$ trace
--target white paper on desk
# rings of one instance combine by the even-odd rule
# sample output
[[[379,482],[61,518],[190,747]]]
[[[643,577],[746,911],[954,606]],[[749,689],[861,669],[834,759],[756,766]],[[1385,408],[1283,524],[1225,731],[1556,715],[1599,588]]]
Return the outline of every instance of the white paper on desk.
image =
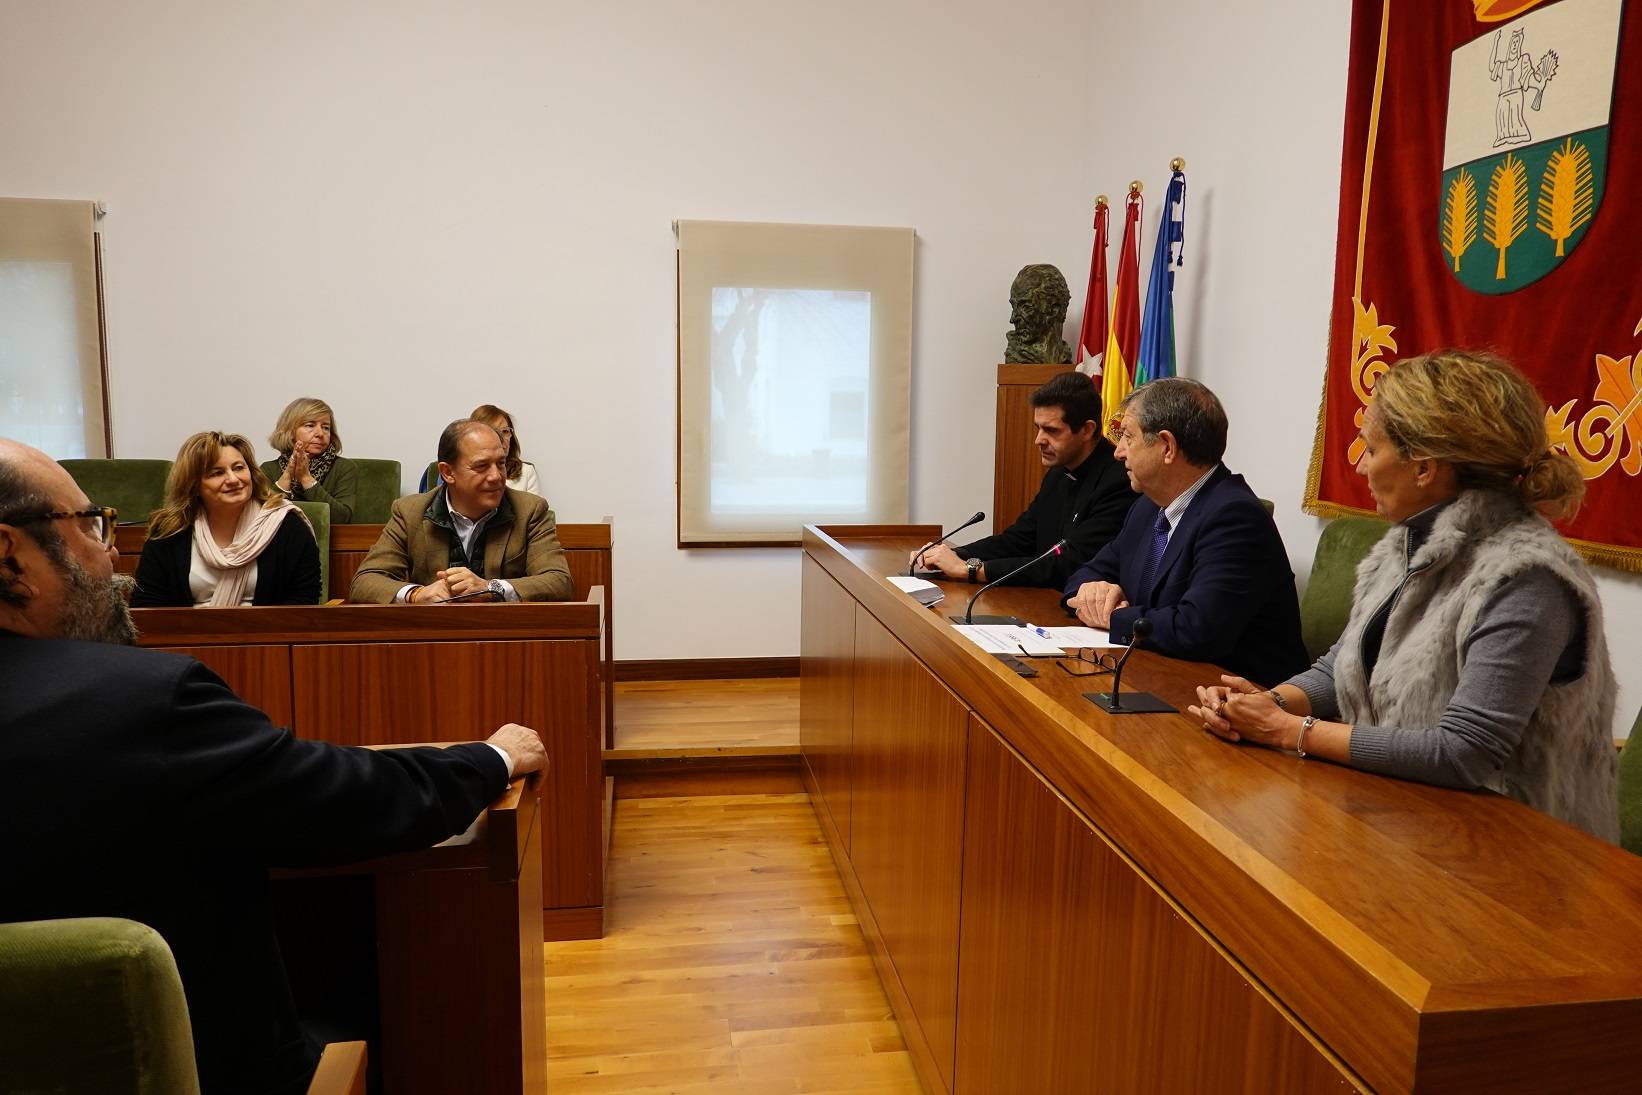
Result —
[[[1062,655],[1062,648],[1053,642],[1038,636],[1025,628],[1011,625],[954,625],[954,630],[990,653],[1005,653],[1018,655],[1058,657]]]
[[[885,578],[903,592],[914,593],[921,590],[938,589],[936,585],[929,581],[904,575],[890,575]]]
[[[1082,626],[1068,626],[1035,628],[1029,622],[1026,627],[1048,633],[1044,638],[1064,649],[1073,649],[1086,647],[1123,649],[1122,644],[1113,643],[1110,639],[1108,631]]]

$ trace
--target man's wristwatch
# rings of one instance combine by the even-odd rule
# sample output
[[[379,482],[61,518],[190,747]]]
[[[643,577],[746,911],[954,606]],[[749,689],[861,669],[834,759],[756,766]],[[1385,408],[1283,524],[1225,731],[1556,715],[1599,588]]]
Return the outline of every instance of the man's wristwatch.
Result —
[[[978,572],[981,566],[981,561],[977,558],[971,558],[967,560],[967,578],[969,583],[974,584],[978,581]]]
[[[506,601],[506,587],[501,579],[491,579],[487,584],[487,591],[494,596],[496,601]]]

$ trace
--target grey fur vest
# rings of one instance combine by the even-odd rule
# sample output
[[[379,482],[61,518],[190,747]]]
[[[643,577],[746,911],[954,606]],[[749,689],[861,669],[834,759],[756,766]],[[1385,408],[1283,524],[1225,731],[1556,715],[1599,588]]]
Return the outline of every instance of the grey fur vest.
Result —
[[[1616,686],[1605,638],[1601,605],[1589,570],[1549,524],[1514,497],[1497,491],[1467,490],[1438,515],[1429,536],[1410,563],[1405,557],[1407,530],[1395,527],[1373,548],[1358,568],[1352,609],[1335,662],[1336,693],[1344,722],[1407,728],[1434,728],[1458,685],[1468,643],[1478,613],[1502,583],[1531,566],[1548,569],[1574,590],[1585,614],[1584,673],[1570,682],[1548,685],[1513,754],[1485,786],[1614,843],[1618,837],[1616,759],[1612,733]],[[1406,567],[1411,572],[1389,615],[1380,654],[1370,683],[1364,672],[1362,638],[1366,625],[1403,579]]]

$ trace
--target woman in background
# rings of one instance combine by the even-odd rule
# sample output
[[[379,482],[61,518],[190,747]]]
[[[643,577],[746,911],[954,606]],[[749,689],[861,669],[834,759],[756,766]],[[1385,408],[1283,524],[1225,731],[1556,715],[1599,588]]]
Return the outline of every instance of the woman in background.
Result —
[[[332,524],[351,524],[358,496],[359,474],[357,465],[340,455],[342,446],[332,410],[323,400],[302,396],[292,401],[283,411],[269,440],[279,457],[262,465],[261,471],[283,495],[295,500],[324,502],[330,505]]]
[[[1492,356],[1449,350],[1399,361],[1378,380],[1361,428],[1364,454],[1357,466],[1380,513],[1395,524],[1359,565],[1349,620],[1338,642],[1308,670],[1270,690],[1233,676],[1198,689],[1199,705],[1188,710],[1223,738],[1289,749],[1381,774],[1451,787],[1491,789],[1610,841],[1617,841],[1616,755],[1611,739],[1616,690],[1595,583],[1584,563],[1546,519],[1572,515],[1585,489],[1571,458],[1549,450],[1543,401],[1522,374]]]
[[[507,450],[505,471],[509,488],[542,496],[540,482],[534,465],[522,459],[521,447],[510,413],[494,405],[485,404],[476,408],[469,417],[473,420],[490,425],[497,430]]]
[[[168,476],[165,503],[153,514],[138,566],[131,607],[233,607],[245,605],[313,605],[320,600],[320,561],[314,534],[301,510],[274,491],[254,461],[252,446],[243,436],[211,431],[194,435],[185,441]]]

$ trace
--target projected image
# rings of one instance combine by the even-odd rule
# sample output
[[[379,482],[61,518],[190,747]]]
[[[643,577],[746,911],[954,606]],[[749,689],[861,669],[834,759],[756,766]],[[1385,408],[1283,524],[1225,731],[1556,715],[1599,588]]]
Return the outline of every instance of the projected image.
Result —
[[[86,456],[84,386],[79,349],[73,269],[68,263],[40,262],[0,262],[0,435],[34,445],[58,459]]]
[[[869,501],[868,420],[872,303],[869,291],[716,287],[712,291],[710,454],[710,509],[724,515],[806,512],[820,520],[866,513]]]

